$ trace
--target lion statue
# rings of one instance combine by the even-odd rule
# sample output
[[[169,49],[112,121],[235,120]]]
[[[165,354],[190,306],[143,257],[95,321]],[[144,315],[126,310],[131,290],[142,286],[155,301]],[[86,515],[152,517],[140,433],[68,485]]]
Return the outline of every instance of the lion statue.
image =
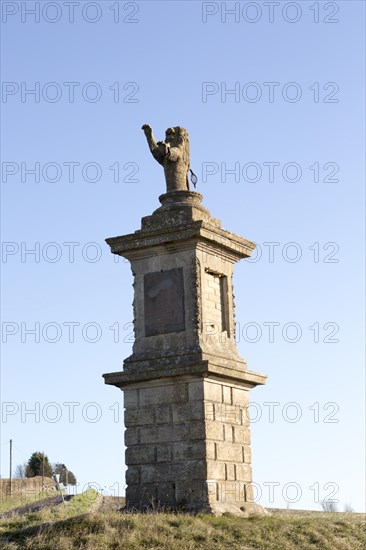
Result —
[[[190,167],[190,154],[189,139],[187,131],[183,128],[178,126],[169,128],[166,131],[165,141],[156,142],[153,133],[152,128],[149,124],[145,124],[141,127],[144,132],[151,152],[153,156],[164,168],[167,189],[167,193],[174,191],[181,190],[189,191],[188,174]]]

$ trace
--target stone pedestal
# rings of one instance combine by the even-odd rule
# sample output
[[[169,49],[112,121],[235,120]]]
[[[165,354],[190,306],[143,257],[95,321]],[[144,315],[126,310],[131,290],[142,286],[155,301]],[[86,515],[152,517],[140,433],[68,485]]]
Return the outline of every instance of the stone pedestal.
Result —
[[[145,508],[149,506],[162,506],[217,513],[231,512],[240,514],[259,513],[262,509],[253,502],[249,422],[247,416],[248,394],[250,389],[265,382],[265,376],[248,370],[246,363],[238,354],[235,341],[234,300],[232,282],[234,262],[250,256],[255,244],[223,229],[220,223],[201,205],[202,195],[192,192],[175,190],[160,197],[161,207],[151,215],[142,219],[142,228],[133,234],[107,239],[113,253],[129,258],[134,278],[134,323],[135,339],[132,355],[124,361],[123,371],[104,375],[105,382],[124,390],[127,481],[126,503],[129,508]]]

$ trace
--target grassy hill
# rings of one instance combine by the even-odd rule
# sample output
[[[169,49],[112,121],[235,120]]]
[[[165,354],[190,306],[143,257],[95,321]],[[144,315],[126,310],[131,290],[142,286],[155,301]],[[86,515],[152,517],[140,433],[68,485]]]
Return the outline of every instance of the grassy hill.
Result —
[[[245,519],[227,515],[219,517],[178,513],[122,513],[117,510],[122,503],[109,498],[103,498],[92,490],[63,504],[50,506],[42,509],[0,518],[0,548],[10,550],[22,549],[37,550],[66,550],[77,549],[98,550],[115,549],[210,550],[238,549],[245,550],[291,550],[295,548],[306,549],[359,550],[366,548],[365,519],[364,514],[347,513],[295,512],[278,511],[267,517]]]

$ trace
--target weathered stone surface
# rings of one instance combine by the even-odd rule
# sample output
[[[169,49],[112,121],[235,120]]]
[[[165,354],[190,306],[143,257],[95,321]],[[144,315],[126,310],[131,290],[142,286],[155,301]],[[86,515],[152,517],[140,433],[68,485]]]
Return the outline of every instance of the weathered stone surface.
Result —
[[[135,484],[140,484],[140,466],[134,466],[130,465],[127,470],[126,475],[126,482],[128,485]]]
[[[180,332],[185,330],[185,314],[184,297],[183,274],[182,268],[175,268],[168,270],[162,270],[155,272],[144,274],[144,303],[145,325],[145,337],[175,332]]]
[[[139,407],[138,391],[133,389],[126,388],[125,392],[124,393],[124,406],[126,409],[131,408],[135,409]]]
[[[202,402],[204,398],[204,387],[201,380],[196,380],[198,381],[190,382],[188,385],[188,390],[189,400],[191,401],[198,400]]]
[[[225,480],[230,481],[234,481],[239,478],[237,478],[237,473],[236,466],[235,464],[227,463],[225,465]]]
[[[251,467],[247,464],[237,464],[236,467],[236,473],[237,479],[241,481],[245,481],[246,483],[250,483],[252,480],[252,472]]]
[[[249,390],[265,382],[265,376],[248,370],[246,361],[239,356],[235,339],[234,299],[232,280],[234,264],[239,260],[250,256],[255,247],[254,243],[221,228],[221,223],[201,204],[202,196],[187,189],[187,174],[190,167],[188,134],[180,126],[168,129],[165,142],[156,142],[149,126],[145,124],[144,129],[152,155],[164,168],[168,192],[159,197],[161,205],[149,216],[143,217],[141,228],[132,234],[106,239],[113,253],[130,259],[134,281],[134,341],[132,355],[124,361],[123,371],[104,374],[105,382],[123,390],[125,411],[126,477],[127,486],[126,495],[127,507],[134,508],[163,506],[182,507],[188,510],[218,514],[229,512],[244,516],[262,513],[262,509],[253,502],[250,433],[247,411]]]
[[[249,427],[248,427],[236,425],[233,426],[234,436],[234,441],[242,444],[249,445],[250,443],[250,431]]]
[[[216,403],[222,403],[222,385],[219,383],[206,382],[204,386],[204,399],[208,401],[212,401]]]
[[[234,405],[238,405],[242,407],[248,403],[248,394],[245,390],[233,387],[232,390],[232,402]]]
[[[208,479],[219,480],[225,480],[225,463],[221,462],[213,461],[208,461],[207,464],[207,477]]]
[[[160,443],[157,447],[157,462],[171,462],[172,458],[172,453],[173,445],[172,445]]]
[[[154,463],[156,459],[156,446],[150,445],[136,445],[127,447],[126,451],[125,458],[126,465],[137,465],[141,464]]]
[[[250,464],[251,462],[251,449],[249,445],[244,445],[243,447],[244,461],[245,463]]]
[[[135,445],[139,443],[139,433],[137,428],[133,427],[129,428],[128,427],[125,431],[124,438],[125,444],[127,447],[131,445]]]
[[[142,128],[145,134],[151,152],[153,156],[164,168],[167,191],[185,190],[189,190],[188,177],[188,172],[190,168],[190,159],[189,140],[187,131],[181,127],[171,127],[166,130],[166,134],[165,141],[156,142],[150,124],[144,124]]]
[[[156,412],[154,409],[148,408],[125,408],[125,427],[139,426],[143,426],[155,424],[157,420],[155,416]]]
[[[204,439],[200,441],[192,441],[186,442],[174,443],[173,448],[173,461],[198,460],[204,460],[206,453],[205,443]]]
[[[180,405],[178,404],[175,405],[172,410],[173,414],[173,422],[176,423],[187,422],[191,420],[204,420],[204,404],[203,400],[198,402],[192,402],[190,399],[188,402]]]
[[[190,378],[186,376],[174,377],[174,384],[156,380],[153,385],[148,381],[139,382],[134,391],[134,403],[139,403],[139,408],[127,407],[125,412],[127,429],[125,433],[127,474],[126,481],[134,486],[127,494],[128,506],[139,507],[141,502],[145,503],[154,498],[159,499],[155,494],[166,495],[165,505],[176,506],[184,501],[186,509],[210,511],[215,514],[233,505],[242,514],[236,502],[246,503],[244,485],[250,484],[252,478],[249,428],[241,423],[241,410],[239,406],[227,404],[228,396],[237,392],[242,402],[247,402],[248,389],[241,389],[236,385],[230,386],[227,381]],[[232,482],[237,485],[215,485],[215,500],[213,505],[209,490],[216,483]],[[147,487],[154,488],[153,492],[146,493]],[[198,494],[200,500],[194,501]],[[141,501],[141,494],[145,495]]]
[[[143,427],[139,428],[140,436],[140,440],[141,444],[157,443],[159,442],[159,438],[158,429],[157,427],[147,426],[149,427]]]
[[[243,459],[242,446],[238,444],[229,445],[228,442],[222,443],[224,442],[217,442],[217,460],[225,462],[233,462],[240,463]]]
[[[206,438],[211,440],[218,441],[224,441],[225,437],[224,436],[224,426],[221,422],[215,421],[209,421],[207,422],[206,423]]]
[[[185,384],[170,384],[170,385],[147,387],[142,388],[139,392],[140,405],[145,407],[154,405],[158,405],[161,403],[169,403],[186,402],[186,397],[187,389]]]
[[[170,405],[162,405],[157,407],[156,407],[155,411],[156,423],[159,424],[166,424],[171,422],[172,418],[171,419],[172,414]]]

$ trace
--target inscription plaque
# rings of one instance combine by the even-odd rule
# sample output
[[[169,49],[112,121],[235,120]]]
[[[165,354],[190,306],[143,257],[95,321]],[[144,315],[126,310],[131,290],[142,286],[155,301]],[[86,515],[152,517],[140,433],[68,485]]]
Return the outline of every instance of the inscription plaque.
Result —
[[[183,282],[183,268],[174,268],[174,269],[150,273],[144,275],[144,298],[145,320],[145,336],[151,336],[173,332],[185,331],[184,285]]]

